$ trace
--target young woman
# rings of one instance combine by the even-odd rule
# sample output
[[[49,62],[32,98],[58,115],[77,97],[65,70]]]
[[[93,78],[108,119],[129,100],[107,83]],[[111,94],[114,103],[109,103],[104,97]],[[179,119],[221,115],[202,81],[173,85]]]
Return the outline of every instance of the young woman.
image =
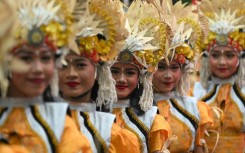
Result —
[[[152,5],[146,3],[139,0],[132,3],[129,8],[126,15],[131,23],[133,28],[127,39],[123,51],[119,55],[116,62],[111,68],[112,75],[116,82],[116,87],[117,95],[119,100],[113,106],[113,112],[116,116],[116,123],[122,127],[132,131],[136,135],[141,146],[141,152],[157,152],[166,151],[167,147],[163,145],[168,140],[171,135],[171,130],[168,124],[163,117],[157,114],[157,107],[152,106],[153,100],[153,93],[151,83],[152,72],[154,71],[154,61],[156,60],[153,55],[153,51],[158,49],[157,47],[153,46],[151,41],[154,35],[161,30],[165,31],[164,27],[157,18],[149,17],[144,19],[139,16],[138,15],[135,21],[134,14],[136,12],[144,12],[144,9],[150,12],[157,12]],[[159,28],[161,29],[155,32]],[[150,16],[152,15],[147,13]]]
[[[110,55],[114,50],[112,49],[123,39],[115,39],[120,35],[122,37],[125,19],[120,9],[122,9],[120,5],[119,1],[110,1],[110,2],[98,0],[91,0],[84,14],[80,16],[77,16],[79,20],[77,24],[79,31],[77,35],[77,41],[79,48],[79,55],[71,50],[65,58],[67,63],[59,71],[59,83],[61,96],[69,102],[70,107],[68,113],[75,122],[79,130],[86,135],[90,142],[94,153],[99,153],[108,152],[112,153],[139,152],[139,145],[137,141],[137,137],[132,133],[120,127],[114,123],[115,115],[96,111],[96,106],[101,106],[101,104],[105,104],[112,103],[115,98],[113,98],[115,90],[114,81],[112,78],[110,71],[110,60],[105,57]],[[111,37],[107,34],[101,36],[97,22],[104,25],[103,31],[109,30],[109,33],[115,32],[115,36]],[[104,13],[105,16],[101,15]],[[117,28],[118,31],[114,30]]]
[[[244,152],[245,144],[244,134],[245,130],[245,122],[244,88],[244,52],[245,46],[244,39],[245,33],[243,28],[245,27],[244,20],[244,8],[245,4],[244,1],[228,1],[228,0],[221,3],[214,1],[203,1],[200,6],[200,10],[210,21],[206,29],[209,29],[203,51],[200,73],[200,82],[196,82],[192,91],[192,95],[201,100],[204,101],[213,108],[214,123],[213,126],[208,127],[209,135],[205,137],[210,152],[219,152],[226,153],[231,152],[236,153],[240,153]]]
[[[59,43],[67,40],[67,37],[57,37],[59,31],[67,35],[67,26],[60,17],[64,18],[67,16],[58,16],[57,10],[62,13],[59,9],[60,3],[53,1],[49,2],[43,1],[22,1],[15,1],[17,12],[16,27],[14,35],[16,39],[10,57],[6,56],[7,61],[5,69],[7,80],[2,81],[0,85],[9,83],[7,90],[2,90],[1,94],[7,98],[1,98],[0,119],[0,131],[2,139],[11,146],[15,150],[16,146],[22,146],[16,151],[24,151],[21,147],[25,148],[28,152],[39,153],[49,153],[53,152],[62,153],[72,152],[76,153],[81,152],[91,152],[91,149],[88,140],[79,132],[71,119],[66,116],[67,108],[67,103],[44,103],[44,101],[50,102],[54,100],[49,89],[51,88],[50,83],[53,79],[55,68],[55,63],[59,54],[58,53],[58,46],[61,52],[67,43]],[[65,28],[50,31],[50,27],[55,28],[54,26],[62,26]]]
[[[0,25],[1,29],[0,42],[1,58],[0,63],[2,67],[0,70],[2,75],[4,73],[3,70],[4,64],[5,66],[5,61],[3,57],[5,57],[6,59],[9,50],[12,46],[11,45],[14,40],[13,33],[14,35],[13,29],[14,23],[16,16],[16,14],[13,3],[14,1],[3,0],[0,4],[0,9],[3,11],[0,16]],[[0,152],[9,153],[28,153],[28,151],[23,146],[17,145],[9,145],[7,141],[1,133],[0,135]],[[0,78],[2,81],[0,82],[4,82],[4,79],[8,79],[1,76]],[[0,84],[2,85],[2,88],[0,89],[4,88],[4,84]]]
[[[189,77],[190,65],[194,58],[195,51],[197,52],[200,46],[202,36],[202,32],[199,24],[195,19],[196,15],[191,12],[191,6],[186,6],[180,1],[174,5],[165,1],[163,6],[169,6],[171,7],[161,8],[166,11],[167,16],[164,17],[171,28],[171,33],[164,35],[171,41],[167,42],[164,49],[166,53],[163,59],[158,64],[158,68],[153,77],[154,95],[154,99],[161,115],[168,121],[171,127],[173,134],[177,136],[177,140],[170,145],[170,152],[176,153],[183,152],[204,152],[205,150],[202,143],[204,135],[205,128],[212,120],[208,106],[202,102],[198,102],[195,98],[186,96],[189,86]],[[179,12],[175,11],[180,9],[184,12],[186,16],[180,16]]]

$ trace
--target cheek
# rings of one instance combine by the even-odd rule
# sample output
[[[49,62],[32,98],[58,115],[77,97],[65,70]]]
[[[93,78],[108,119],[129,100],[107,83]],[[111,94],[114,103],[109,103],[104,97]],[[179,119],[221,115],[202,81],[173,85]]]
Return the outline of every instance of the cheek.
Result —
[[[217,66],[217,60],[216,60],[212,58],[209,59],[209,64],[212,69],[214,67]]]
[[[138,84],[138,77],[136,74],[135,76],[128,78],[128,83],[130,87],[130,89],[134,90],[137,86]]]
[[[95,76],[94,78],[95,74],[95,69],[94,67],[90,67],[90,68],[85,69],[79,72],[78,74],[82,87],[82,88],[87,89],[91,89],[93,87],[95,80]]]
[[[18,86],[16,87],[21,86],[22,86],[23,83],[24,85],[26,78],[27,80],[28,74],[26,73],[16,73],[12,72],[11,75],[11,82],[15,85],[13,86]]]
[[[156,71],[153,76],[153,85],[158,88],[159,88],[160,84],[159,86],[159,82],[161,82],[161,78],[163,78],[163,72],[157,71]]]
[[[237,68],[238,66],[239,59],[238,58],[234,58],[234,59],[228,61],[229,65],[233,68]]]
[[[174,78],[176,85],[179,81],[181,76],[181,71],[179,71],[181,70],[177,71],[173,73],[171,74],[173,74],[173,78]]]

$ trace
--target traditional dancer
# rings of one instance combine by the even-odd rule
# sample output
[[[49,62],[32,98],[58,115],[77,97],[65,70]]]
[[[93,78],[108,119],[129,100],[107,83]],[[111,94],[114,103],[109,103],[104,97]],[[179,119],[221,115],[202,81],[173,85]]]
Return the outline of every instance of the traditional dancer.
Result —
[[[226,153],[230,152],[235,153],[240,153],[244,152],[245,141],[244,137],[245,127],[245,118],[244,87],[244,76],[245,72],[244,68],[245,64],[244,56],[245,44],[245,32],[244,34],[245,22],[244,14],[245,12],[245,2],[242,0],[237,1],[231,0],[209,1],[203,0],[199,8],[199,14],[202,15],[202,20],[208,22],[204,26],[206,36],[201,59],[200,82],[195,83],[192,93],[195,97],[205,102],[213,108],[214,123],[213,126],[208,127],[209,133],[206,139],[210,152],[218,152]]]
[[[76,40],[80,52],[70,51],[65,58],[67,63],[59,71],[59,84],[62,97],[68,101],[70,106],[68,113],[73,119],[79,129],[89,140],[94,153],[112,152],[119,153],[132,152],[136,153],[140,151],[139,144],[135,135],[129,131],[121,128],[116,124],[114,123],[115,117],[113,114],[96,111],[96,106],[101,107],[106,104],[111,105],[117,98],[115,88],[115,84],[111,74],[110,67],[112,62],[111,60],[117,55],[117,51],[123,46],[121,45],[128,33],[125,28],[125,19],[122,6],[120,1],[89,0],[85,3],[77,3],[74,17],[77,21],[76,25],[78,29],[76,36]]]

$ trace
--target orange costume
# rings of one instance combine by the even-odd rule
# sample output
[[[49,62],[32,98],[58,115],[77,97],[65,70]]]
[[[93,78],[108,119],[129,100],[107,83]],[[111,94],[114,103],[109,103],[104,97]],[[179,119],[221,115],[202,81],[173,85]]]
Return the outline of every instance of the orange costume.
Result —
[[[174,153],[183,152],[193,151],[195,145],[202,145],[201,141],[204,137],[205,127],[210,123],[212,123],[212,117],[211,112],[209,108],[206,104],[202,102],[198,102],[195,98],[183,96],[181,96],[176,93],[170,93],[166,94],[154,94],[154,98],[159,109],[160,115],[164,116],[169,123],[173,132],[173,135],[177,135],[177,140],[173,142],[170,146],[170,151]]]
[[[201,6],[199,4],[199,13],[205,17],[201,20],[207,20],[207,23],[204,27],[204,31],[206,36],[203,47],[202,61],[200,72],[200,82],[196,82],[192,90],[192,96],[207,103],[212,109],[214,120],[213,126],[207,127],[208,133],[205,137],[210,152],[221,153],[243,153],[245,148],[245,139],[244,135],[245,131],[245,103],[244,74],[244,66],[245,62],[244,58],[245,40],[244,42],[245,35],[244,30],[245,24],[244,20],[245,4],[244,0],[224,0],[220,1],[210,0],[202,0]],[[212,54],[218,52],[224,53],[224,49],[219,49],[219,47],[228,48],[235,53],[234,59],[238,59],[237,65],[232,67],[238,69],[236,71],[225,78],[219,78],[214,76],[215,72],[211,71],[210,66]],[[225,63],[231,59],[224,60],[217,58],[218,61],[217,66],[225,67],[229,64]],[[223,54],[221,57],[224,58]]]
[[[75,122],[77,126],[80,130],[88,139],[89,140],[92,147],[93,153],[104,153],[108,152],[113,153],[117,153],[132,152],[137,153],[140,151],[139,144],[137,140],[137,137],[132,133],[125,129],[120,128],[119,126],[114,123],[115,117],[114,115],[107,113],[102,112],[98,112],[95,110],[96,106],[97,105],[88,103],[87,104],[83,103],[82,107],[74,107],[70,106],[70,110],[68,112],[69,114]],[[82,110],[88,110],[87,108],[93,108],[95,109],[88,111],[90,112],[85,112]]]
[[[0,126],[0,131],[10,144],[14,146],[15,145],[23,146],[25,148],[30,152],[41,153],[49,153],[53,152],[62,153],[70,152],[77,153],[81,151],[86,153],[92,152],[90,145],[88,141],[77,129],[75,125],[70,118],[66,116],[67,108],[68,105],[65,103],[49,103],[41,104],[41,103],[34,105],[32,102],[31,106],[27,106],[24,104],[20,105],[21,101],[16,100],[14,103],[19,105],[15,106],[1,107]],[[37,99],[34,101],[38,101],[41,99]],[[13,104],[11,101],[8,102]]]
[[[122,101],[119,101],[120,104],[115,107],[113,110],[113,114],[117,115],[116,116],[116,124],[117,124],[121,127],[126,129],[132,132],[137,136],[139,144],[140,144],[141,152],[145,152],[143,153],[149,152],[151,153],[155,151],[160,150],[164,147],[164,143],[171,137],[171,129],[169,125],[163,117],[157,114],[157,107],[154,106],[150,109],[140,116],[136,114],[133,112],[133,108],[126,107],[120,107],[119,105],[124,105],[128,103],[127,99]]]
[[[245,139],[244,135],[245,129],[244,130],[245,124],[245,102],[244,104],[245,98],[245,93],[243,88],[241,89],[238,85],[229,81],[225,83],[211,83],[208,90],[203,89],[202,85],[198,82],[194,84],[193,96],[207,103],[213,110],[214,121],[213,125],[208,127],[209,135],[205,137],[209,150],[211,151],[215,149],[215,152],[224,152],[224,148],[228,152],[238,153],[242,153],[244,149],[245,145]],[[222,115],[217,115],[216,111]]]

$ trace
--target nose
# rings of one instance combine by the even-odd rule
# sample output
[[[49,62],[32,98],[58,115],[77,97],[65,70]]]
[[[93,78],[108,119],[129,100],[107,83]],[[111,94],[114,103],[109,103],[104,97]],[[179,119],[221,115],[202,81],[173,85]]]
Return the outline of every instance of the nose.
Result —
[[[68,66],[68,72],[66,73],[66,77],[69,79],[73,79],[77,78],[77,73],[74,67],[72,66]]]
[[[226,63],[226,61],[223,55],[222,55],[220,60],[219,61],[219,65],[225,65]]]
[[[35,73],[35,74],[39,74],[43,72],[44,68],[44,67],[41,61],[37,60],[35,60],[32,65],[31,67],[31,71]]]
[[[124,73],[120,73],[117,80],[116,81],[120,83],[125,83],[126,81],[125,74]]]
[[[172,74],[171,70],[167,69],[164,74],[163,77],[165,79],[171,79],[172,78]]]

